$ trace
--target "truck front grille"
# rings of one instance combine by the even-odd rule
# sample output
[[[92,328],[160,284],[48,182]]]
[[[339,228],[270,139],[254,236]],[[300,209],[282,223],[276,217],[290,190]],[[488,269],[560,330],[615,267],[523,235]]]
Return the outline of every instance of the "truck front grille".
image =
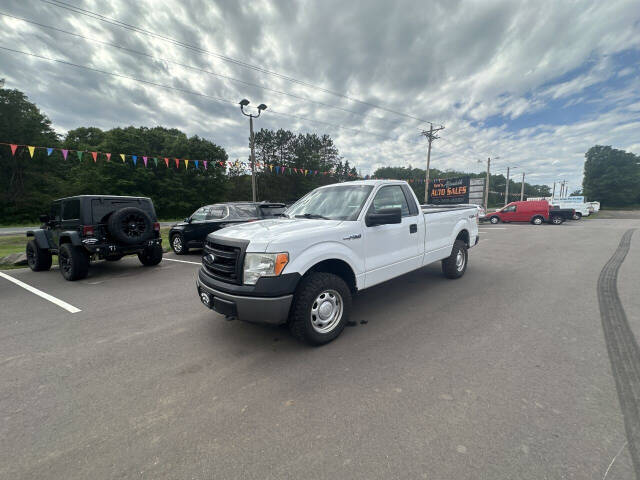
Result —
[[[209,275],[219,280],[233,283],[240,284],[242,280],[242,268],[241,261],[242,257],[240,248],[221,244],[208,240],[206,243],[202,260],[204,268]]]

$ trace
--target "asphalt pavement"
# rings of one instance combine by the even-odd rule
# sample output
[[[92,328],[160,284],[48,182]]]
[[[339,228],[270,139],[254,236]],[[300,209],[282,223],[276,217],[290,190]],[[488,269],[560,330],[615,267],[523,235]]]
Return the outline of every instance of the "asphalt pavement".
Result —
[[[66,283],[57,270],[35,273],[22,268],[4,273],[80,310],[76,314],[0,277],[0,477],[15,480],[41,478],[88,479],[128,478],[155,479],[326,479],[602,479],[633,479],[634,472],[598,303],[598,277],[629,228],[640,227],[640,219],[594,219],[557,225],[482,225],[480,244],[471,250],[468,270],[461,280],[446,280],[436,264],[359,293],[354,300],[352,323],[334,343],[316,349],[296,342],[285,329],[229,321],[201,306],[194,288],[199,254],[176,257],[169,253],[158,267],[142,267],[135,257],[93,265],[87,280]],[[617,275],[617,288],[632,334],[640,336],[640,233],[637,229]]]

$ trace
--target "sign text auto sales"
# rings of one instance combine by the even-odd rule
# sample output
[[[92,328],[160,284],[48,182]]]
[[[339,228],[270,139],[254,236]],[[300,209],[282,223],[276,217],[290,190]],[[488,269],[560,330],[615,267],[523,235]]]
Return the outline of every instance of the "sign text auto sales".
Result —
[[[436,179],[430,182],[429,195],[429,203],[438,204],[468,203],[469,193],[469,177],[460,177],[462,178],[440,179]]]

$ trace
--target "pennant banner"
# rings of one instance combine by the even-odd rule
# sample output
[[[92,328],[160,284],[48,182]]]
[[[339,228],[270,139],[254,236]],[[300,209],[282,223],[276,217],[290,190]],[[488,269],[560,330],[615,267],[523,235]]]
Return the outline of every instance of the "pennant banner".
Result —
[[[29,146],[27,147],[31,158],[33,158],[34,153],[35,149],[35,147],[33,146]]]
[[[49,147],[45,150],[47,150],[47,155],[50,156],[54,149],[53,148],[49,148]]]

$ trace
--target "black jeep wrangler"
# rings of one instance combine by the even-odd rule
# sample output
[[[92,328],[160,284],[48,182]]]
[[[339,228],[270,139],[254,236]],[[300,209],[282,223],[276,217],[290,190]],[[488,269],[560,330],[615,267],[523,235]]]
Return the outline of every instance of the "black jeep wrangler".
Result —
[[[28,264],[32,271],[50,270],[52,262],[52,255],[57,253],[61,273],[65,279],[71,281],[85,278],[88,273],[89,262],[92,257],[112,261],[120,260],[124,255],[137,253],[142,264],[146,266],[156,265],[161,262],[163,253],[160,235],[160,228],[151,199],[142,197],[80,195],[57,200],[53,202],[49,215],[43,215],[39,218],[43,223],[40,229],[27,231],[28,240],[26,250]]]

